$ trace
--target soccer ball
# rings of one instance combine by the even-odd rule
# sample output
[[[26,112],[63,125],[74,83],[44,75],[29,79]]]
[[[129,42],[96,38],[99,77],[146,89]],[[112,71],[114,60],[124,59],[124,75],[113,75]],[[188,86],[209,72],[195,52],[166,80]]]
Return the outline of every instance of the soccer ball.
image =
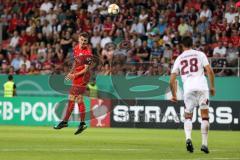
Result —
[[[116,4],[110,4],[108,7],[108,13],[111,14],[118,14],[120,10],[119,6]]]

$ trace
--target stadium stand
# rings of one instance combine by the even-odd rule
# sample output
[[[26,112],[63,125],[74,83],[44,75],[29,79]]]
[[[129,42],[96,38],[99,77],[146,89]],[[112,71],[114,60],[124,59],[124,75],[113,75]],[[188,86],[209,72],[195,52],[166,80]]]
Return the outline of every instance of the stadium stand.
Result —
[[[33,75],[38,74],[64,74],[69,69],[72,55],[72,48],[77,42],[77,34],[81,32],[88,32],[91,36],[90,40],[92,49],[97,60],[97,65],[93,68],[96,74],[111,75],[169,75],[171,67],[175,59],[181,52],[181,47],[179,43],[184,35],[192,35],[194,43],[194,48],[205,52],[209,58],[218,76],[222,76],[239,75],[240,27],[240,9],[233,0],[128,0],[118,0],[114,1],[106,0],[38,0],[34,1],[28,0],[0,0],[0,29],[2,34],[0,40],[0,58],[1,74],[18,74],[22,75],[29,74]],[[114,2],[120,6],[120,13],[115,16],[108,15],[107,10],[107,6]]]

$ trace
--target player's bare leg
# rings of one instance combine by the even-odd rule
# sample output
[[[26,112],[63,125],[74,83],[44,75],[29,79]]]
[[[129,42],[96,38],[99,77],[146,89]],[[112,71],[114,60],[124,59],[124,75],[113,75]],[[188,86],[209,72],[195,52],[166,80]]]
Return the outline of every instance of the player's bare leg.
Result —
[[[65,127],[68,127],[68,121],[70,117],[74,107],[75,100],[75,96],[70,94],[69,96],[68,107],[66,111],[65,117],[64,117],[63,121],[62,121],[56,126],[54,126],[54,129],[61,129]]]
[[[201,128],[202,140],[202,144],[201,151],[203,151],[205,153],[209,153],[208,144],[208,139],[209,123],[209,110],[207,109],[201,109],[201,115],[202,119]]]
[[[185,112],[185,115],[184,128],[186,140],[186,144],[187,152],[188,150],[191,154],[194,150],[191,138],[192,126],[192,119],[193,113],[189,113]]]
[[[81,121],[77,130],[74,134],[76,135],[79,134],[87,128],[85,121],[85,114],[86,114],[85,110],[85,106],[83,100],[83,96],[81,95],[79,95],[76,99],[78,103],[78,106],[80,114],[80,121]]]

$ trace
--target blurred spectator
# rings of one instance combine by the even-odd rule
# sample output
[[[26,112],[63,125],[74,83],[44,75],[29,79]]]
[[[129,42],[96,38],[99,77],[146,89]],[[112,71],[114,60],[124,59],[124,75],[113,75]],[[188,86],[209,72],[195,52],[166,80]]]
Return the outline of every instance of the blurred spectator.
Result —
[[[120,46],[120,44],[124,39],[124,34],[122,30],[118,29],[117,29],[114,36],[113,37],[113,43],[118,46],[119,44]]]
[[[98,8],[98,4],[97,3],[93,3],[93,2],[94,1],[90,0],[88,6],[87,11],[91,13],[92,13]]]
[[[25,64],[26,66],[27,71],[30,67],[30,61],[28,60],[26,55],[23,55],[20,61],[19,65],[22,66],[22,64]]]
[[[103,37],[101,40],[100,44],[101,48],[104,48],[106,44],[113,42],[112,41],[111,37],[110,37],[108,32],[104,32]]]
[[[197,11],[200,11],[201,7],[201,3],[200,0],[188,0],[188,1],[185,6],[188,8],[193,8]]]
[[[235,12],[235,8],[232,4],[230,7],[231,8],[227,8],[227,12],[225,12],[224,17],[225,18],[227,19],[227,23],[232,23],[234,20],[236,15],[237,17],[238,15],[239,14]]]
[[[99,74],[104,75],[111,75],[111,69],[109,64],[107,62],[105,65],[104,63],[104,67],[103,65]]]
[[[22,75],[26,75],[28,72],[26,65],[27,64],[22,64],[20,67],[19,72],[18,70],[18,74]]]
[[[93,33],[96,32],[100,33],[101,32],[103,28],[103,24],[101,23],[101,19],[98,17],[97,16],[94,20],[93,25]]]
[[[142,41],[138,36],[137,34],[133,34],[132,37],[131,41],[130,39],[131,45],[133,47],[140,47],[142,45]]]
[[[44,42],[41,42],[39,48],[38,46],[37,55],[38,59],[40,62],[44,62],[46,58],[47,53],[47,49]]]
[[[49,10],[49,12],[46,17],[46,19],[52,27],[54,20],[58,19],[57,18],[57,16],[52,8]]]
[[[168,64],[169,64],[172,56],[173,52],[170,45],[168,44],[166,44],[165,47],[165,49],[163,53],[163,63]]]
[[[151,59],[154,58],[160,58],[161,59],[163,55],[164,49],[163,51],[163,47],[158,45],[158,42],[155,41],[153,45],[153,48],[151,50]]]
[[[15,70],[16,71],[20,69],[20,65],[21,61],[20,54],[19,52],[16,52],[15,56],[11,62],[11,66],[13,66]]]
[[[137,52],[137,56],[139,59],[138,58],[139,62],[146,62],[150,60],[151,49],[147,46],[147,41],[143,41],[143,45],[139,48]]]
[[[200,18],[204,17],[208,20],[206,21],[211,21],[212,16],[212,12],[206,4],[204,4],[200,13]]]
[[[75,11],[78,9],[79,5],[79,0],[77,3],[77,0],[72,0],[70,7],[70,10]]]
[[[114,46],[112,44],[108,43],[108,44],[104,46],[106,47],[102,50],[101,54],[102,58],[107,60],[108,62],[112,62],[114,50]]]
[[[128,76],[134,76],[139,74],[137,72],[138,70],[136,65],[130,65],[128,70],[126,74]]]
[[[17,46],[18,46],[20,37],[19,36],[17,31],[14,31],[13,37],[11,38],[9,46],[14,48],[15,50]]]
[[[158,34],[159,33],[158,29],[158,25],[157,20],[156,18],[151,17],[149,22],[147,23],[146,27],[147,31],[146,34],[148,35],[150,33]]]
[[[7,61],[6,60],[5,58],[4,60],[4,55],[2,54],[0,54],[0,66],[2,66],[2,63]]]
[[[148,15],[146,11],[144,10],[146,9],[141,9],[141,12],[139,16],[139,21],[143,22],[143,23],[147,21]]]
[[[64,56],[65,57],[66,57],[72,47],[72,44],[73,40],[72,40],[70,32],[66,31],[68,32],[62,32],[62,37],[61,41],[60,41]]]
[[[218,46],[214,48],[213,52],[213,56],[216,57],[225,57],[226,55],[226,48],[224,47],[222,42],[220,42],[222,41],[218,42]]]
[[[143,21],[142,21],[139,19],[134,22],[138,22],[137,23],[133,23],[132,26],[131,31],[129,32],[134,33],[139,35],[142,40],[143,38],[145,33],[145,29]]]
[[[228,65],[235,67],[239,64],[236,63],[238,63],[238,59],[237,59],[239,56],[239,51],[234,45],[233,47],[233,43],[229,43],[228,46],[227,50],[226,51],[226,56]]]
[[[7,74],[8,72],[8,64],[6,60],[2,60],[1,67],[1,74]]]
[[[0,45],[0,57],[4,57],[3,58],[7,56],[7,50],[3,48],[1,44]]]
[[[93,52],[96,56],[97,54],[98,53],[100,49],[101,37],[99,34],[99,32],[95,31],[94,33],[93,31],[93,35],[90,40],[90,41],[92,45],[93,51]]]
[[[11,33],[17,29],[18,22],[19,20],[17,16],[17,13],[13,13],[13,16],[10,20],[9,24],[8,31],[11,32]]]
[[[184,36],[189,30],[189,27],[184,18],[181,17],[180,20],[180,24],[178,26],[178,31],[180,34],[180,36]]]
[[[103,31],[108,33],[109,35],[110,33],[111,32],[113,28],[113,24],[112,20],[110,16],[107,16],[103,23]]]
[[[35,64],[31,64],[31,66],[30,66],[28,74],[30,75],[34,75],[39,74],[38,70],[36,69]]]
[[[167,26],[167,25],[162,17],[161,19],[160,17],[158,26],[159,32],[159,33],[161,36],[164,32]]]
[[[44,20],[42,30],[43,35],[46,37],[51,34],[52,34],[52,27],[48,20]]]
[[[201,17],[201,18],[198,23],[197,27],[197,31],[200,33],[205,33],[207,29],[208,27],[209,29],[209,22],[208,22],[206,17]]]
[[[51,0],[44,0],[44,4],[43,2],[40,7],[40,11],[44,11],[48,13],[49,12],[52,7],[53,9],[53,6],[51,2],[49,1]]]
[[[10,66],[9,69],[8,73],[9,75],[13,75],[16,74],[15,70],[13,66]]]
[[[25,30],[23,30],[22,29],[21,34],[19,38],[19,46],[21,47],[28,42],[28,38]]]
[[[129,55],[131,45],[129,41],[124,41],[122,42],[121,42],[117,48],[115,48],[114,55],[116,58],[120,58],[124,59],[121,61],[124,62],[126,56],[128,56],[128,53]]]

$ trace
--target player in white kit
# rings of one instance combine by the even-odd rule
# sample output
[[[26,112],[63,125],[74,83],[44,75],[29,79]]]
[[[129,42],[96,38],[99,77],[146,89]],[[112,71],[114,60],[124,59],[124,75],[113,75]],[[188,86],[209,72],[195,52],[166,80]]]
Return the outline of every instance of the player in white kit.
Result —
[[[209,91],[212,96],[216,95],[215,94],[214,79],[214,73],[210,66],[206,55],[202,52],[192,49],[192,37],[183,37],[182,42],[183,50],[184,50],[182,54],[178,56],[174,63],[171,73],[170,82],[170,86],[172,94],[172,101],[176,102],[177,100],[176,92],[177,88],[176,83],[176,77],[179,73],[183,82],[184,97],[185,109],[185,115],[184,128],[186,139],[186,147],[189,152],[193,152],[194,149],[191,138],[192,125],[192,121],[193,111],[195,107],[199,106],[201,111],[201,116],[202,120],[201,124],[202,144],[201,151],[206,152],[204,153],[209,153],[208,144],[209,117]],[[208,86],[207,80],[204,75],[204,70],[205,68],[210,84],[210,89]]]

